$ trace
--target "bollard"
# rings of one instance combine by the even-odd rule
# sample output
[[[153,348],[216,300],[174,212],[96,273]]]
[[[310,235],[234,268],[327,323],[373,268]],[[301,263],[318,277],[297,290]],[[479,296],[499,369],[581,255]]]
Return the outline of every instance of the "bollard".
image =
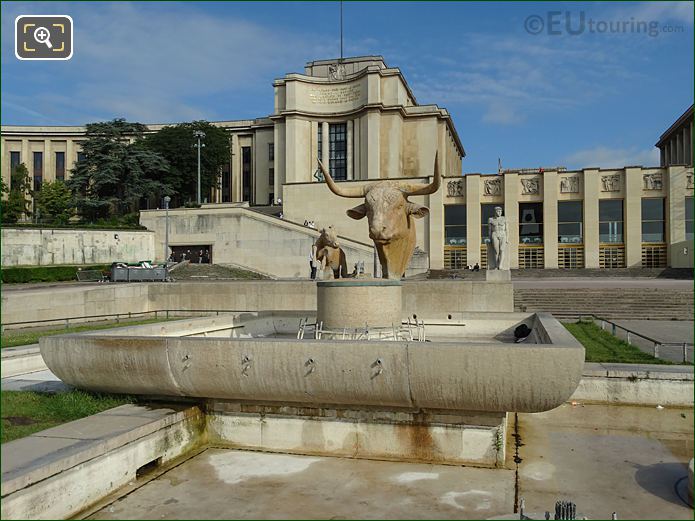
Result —
[[[659,358],[659,346],[661,346],[657,343],[655,343],[654,346],[654,356],[655,358]]]
[[[687,343],[685,342],[683,342],[682,347],[683,363],[687,363],[688,362],[687,357]]]
[[[631,342],[631,332],[628,330],[626,330],[627,337],[626,338],[627,343],[630,344]]]

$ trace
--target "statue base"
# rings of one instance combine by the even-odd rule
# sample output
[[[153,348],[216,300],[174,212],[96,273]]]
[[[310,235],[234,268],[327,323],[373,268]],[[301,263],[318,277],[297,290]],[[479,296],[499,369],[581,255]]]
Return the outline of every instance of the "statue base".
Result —
[[[323,322],[323,329],[332,329],[376,327],[400,327],[402,319],[402,286],[400,280],[380,279],[338,279],[317,282],[317,322]]]
[[[493,269],[492,270],[488,269],[486,272],[486,282],[511,282],[511,270]]]

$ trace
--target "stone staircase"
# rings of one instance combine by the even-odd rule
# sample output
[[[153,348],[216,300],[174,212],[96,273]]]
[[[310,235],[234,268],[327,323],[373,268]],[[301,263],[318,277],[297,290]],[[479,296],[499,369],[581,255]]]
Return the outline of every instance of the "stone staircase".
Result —
[[[694,299],[692,290],[683,290],[656,288],[546,288],[542,289],[514,289],[514,306],[516,311],[538,311],[549,312],[558,318],[577,318],[581,315],[595,315],[606,319],[658,320],[693,320]]]

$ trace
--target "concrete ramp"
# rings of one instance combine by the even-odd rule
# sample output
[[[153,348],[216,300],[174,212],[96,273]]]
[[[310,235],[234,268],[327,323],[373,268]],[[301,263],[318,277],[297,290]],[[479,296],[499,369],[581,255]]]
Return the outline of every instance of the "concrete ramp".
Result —
[[[207,205],[200,208],[181,208],[169,211],[169,245],[176,246],[207,244],[211,246],[212,259],[215,264],[227,264],[255,271],[274,278],[285,278],[310,277],[309,257],[313,243],[319,235],[319,231],[311,228],[248,208],[229,205]],[[339,242],[347,257],[348,271],[352,271],[355,263],[362,261],[367,272],[372,272],[374,254],[373,245],[339,236]],[[163,256],[165,233],[165,212],[161,210],[141,211],[140,223],[155,232],[155,250],[158,258]]]

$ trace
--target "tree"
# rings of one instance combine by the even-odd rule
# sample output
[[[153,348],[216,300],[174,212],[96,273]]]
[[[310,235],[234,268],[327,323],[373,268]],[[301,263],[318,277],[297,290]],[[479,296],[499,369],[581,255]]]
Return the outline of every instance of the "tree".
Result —
[[[74,203],[71,191],[67,187],[64,182],[60,181],[49,182],[42,183],[41,189],[36,193],[34,198],[35,208],[35,214],[44,222],[51,224],[67,224],[74,211]]]
[[[230,159],[229,144],[229,137],[224,129],[217,127],[205,121],[196,121],[165,127],[158,132],[149,135],[144,139],[147,147],[163,156],[169,163],[170,169],[163,179],[164,184],[173,191],[174,199],[172,206],[177,206],[187,201],[195,200],[197,193],[197,150],[193,145],[198,142],[194,136],[194,131],[201,130],[206,134],[202,142],[205,146],[201,151],[201,197],[205,197],[217,183],[219,173],[222,166],[229,163]]]
[[[87,124],[86,139],[82,145],[84,156],[83,160],[77,162],[71,177],[65,184],[72,191],[78,211],[86,219],[92,221],[112,215],[120,216],[137,210],[141,199],[145,197],[160,197],[171,193],[162,182],[169,170],[168,162],[159,154],[144,146],[143,137],[147,129],[144,124],[127,122],[123,119],[115,119],[111,121]]]
[[[0,206],[0,211],[2,214],[2,223],[15,223],[23,217],[31,215],[30,207],[31,187],[31,180],[27,168],[22,162],[11,172],[10,183],[10,188],[3,182],[1,187],[3,194],[7,194],[7,199],[3,199]]]

